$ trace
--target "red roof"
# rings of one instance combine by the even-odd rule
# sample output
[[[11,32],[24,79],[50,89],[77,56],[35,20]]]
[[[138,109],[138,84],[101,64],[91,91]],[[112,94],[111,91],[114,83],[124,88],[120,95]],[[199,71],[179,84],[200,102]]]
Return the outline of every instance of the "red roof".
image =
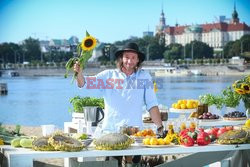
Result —
[[[244,23],[238,23],[236,24],[228,24],[228,26],[227,30],[230,31],[237,31],[241,30],[244,31],[242,30],[246,31],[248,30],[249,31],[250,31],[250,27]]]
[[[221,31],[250,31],[250,27],[244,23],[229,23],[231,24],[221,22],[219,23],[203,24],[201,25],[202,29],[202,32],[205,33],[212,31],[213,29],[217,29]],[[168,27],[165,29],[165,33],[172,35],[179,35],[184,33],[184,29],[189,26],[178,26],[176,27]]]

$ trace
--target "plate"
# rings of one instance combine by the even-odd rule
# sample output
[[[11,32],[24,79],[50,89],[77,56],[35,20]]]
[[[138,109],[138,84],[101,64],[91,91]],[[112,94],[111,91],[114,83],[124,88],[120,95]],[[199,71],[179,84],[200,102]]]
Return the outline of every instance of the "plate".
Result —
[[[220,119],[196,119],[203,122],[210,122],[221,121],[223,119],[218,118]]]
[[[219,118],[217,119],[199,119],[197,118],[198,121],[207,122],[213,122],[218,121],[222,121],[223,120],[219,115]]]
[[[168,111],[175,113],[189,113],[196,112],[197,111],[196,107],[195,109],[178,109],[170,108],[170,110]]]
[[[144,141],[142,140],[146,138],[147,137],[142,137],[132,136],[132,137],[135,141],[137,143],[142,143]]]
[[[170,145],[142,145],[150,148],[161,148],[174,147],[178,145],[168,144]]]
[[[246,117],[241,117],[235,118],[223,117],[224,120],[236,121],[245,120],[248,118]]]

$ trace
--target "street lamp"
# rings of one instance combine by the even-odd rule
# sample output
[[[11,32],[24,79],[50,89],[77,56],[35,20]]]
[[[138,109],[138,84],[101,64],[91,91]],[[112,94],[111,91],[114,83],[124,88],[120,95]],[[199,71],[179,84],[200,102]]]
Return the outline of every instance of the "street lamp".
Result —
[[[27,49],[25,48],[23,48],[23,64],[25,61],[25,52],[27,52]]]
[[[243,40],[240,40],[241,46],[241,54],[243,54]]]
[[[40,60],[42,64],[43,61],[43,54],[41,50]]]
[[[146,59],[148,62],[149,58],[149,46],[148,44],[147,49]]]
[[[111,45],[110,44],[106,44],[104,48],[104,54],[109,58],[109,62],[111,60],[110,49],[111,49]]]
[[[186,57],[185,45],[184,43],[184,61]]]
[[[14,50],[11,46],[11,49],[14,53],[14,64],[16,64],[16,56],[17,50]]]
[[[192,61],[193,59],[193,44],[195,43],[191,43],[191,49]]]

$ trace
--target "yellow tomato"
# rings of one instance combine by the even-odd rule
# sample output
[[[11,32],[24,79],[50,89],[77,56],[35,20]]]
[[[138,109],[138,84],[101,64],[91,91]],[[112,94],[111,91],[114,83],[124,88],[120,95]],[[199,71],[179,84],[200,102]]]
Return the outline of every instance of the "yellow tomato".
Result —
[[[176,107],[176,103],[173,103],[172,106],[172,108],[176,108],[175,105]]]
[[[158,144],[160,145],[164,145],[165,143],[164,139],[162,138],[158,138],[160,139],[157,139]]]
[[[193,103],[193,108],[197,108],[197,104],[195,103]]]
[[[182,100],[182,104],[187,104],[187,100],[183,99],[185,100]]]
[[[158,145],[158,141],[157,138],[151,138],[150,141],[150,145]]]
[[[186,109],[186,104],[181,104],[180,107],[181,105],[181,109]]]
[[[169,138],[165,137],[164,139],[165,145],[169,145],[171,142]]]
[[[182,100],[178,100],[177,104],[181,105],[182,104]]]
[[[193,103],[190,101],[187,102],[187,107],[188,109],[192,109],[193,107]]]
[[[176,104],[175,108],[176,106],[176,109],[181,109],[181,105],[180,104]]]
[[[150,138],[147,138],[143,139],[143,144],[146,145],[150,145]]]
[[[248,128],[250,128],[250,119],[249,119],[245,122],[245,126]]]

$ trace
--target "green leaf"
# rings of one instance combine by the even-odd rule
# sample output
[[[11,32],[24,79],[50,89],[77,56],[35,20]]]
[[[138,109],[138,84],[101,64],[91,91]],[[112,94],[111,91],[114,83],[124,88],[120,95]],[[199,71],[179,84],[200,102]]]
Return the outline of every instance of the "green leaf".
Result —
[[[81,55],[81,49],[82,51],[81,47],[81,43],[80,42],[77,46],[77,54],[78,56]]]
[[[87,32],[89,31],[86,31],[86,37],[90,36],[91,35]]]

